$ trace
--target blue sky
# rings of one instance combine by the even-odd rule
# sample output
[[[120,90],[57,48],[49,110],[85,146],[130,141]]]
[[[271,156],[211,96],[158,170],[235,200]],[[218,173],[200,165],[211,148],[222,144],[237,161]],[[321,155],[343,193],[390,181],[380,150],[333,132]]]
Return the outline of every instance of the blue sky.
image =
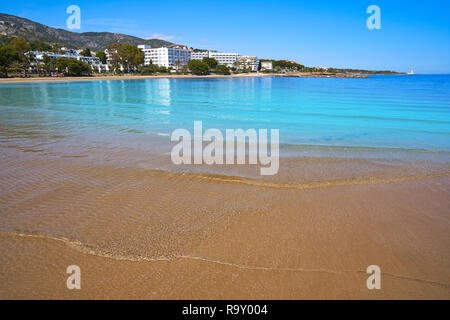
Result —
[[[238,53],[245,55],[256,55],[261,58],[290,59],[309,66],[342,67],[408,71],[412,65],[417,73],[450,73],[450,1],[444,0],[423,1],[391,0],[312,0],[244,1],[240,0],[214,1],[181,1],[177,0],[161,1],[110,0],[68,1],[27,0],[23,1],[0,1],[0,12],[21,16],[53,27],[66,28],[66,7],[76,3],[81,9],[81,30],[76,32],[99,31],[119,32],[145,38],[160,38],[198,48],[205,48]],[[381,8],[381,30],[369,30],[366,26],[366,21],[369,16],[366,12],[367,7],[374,4]]]

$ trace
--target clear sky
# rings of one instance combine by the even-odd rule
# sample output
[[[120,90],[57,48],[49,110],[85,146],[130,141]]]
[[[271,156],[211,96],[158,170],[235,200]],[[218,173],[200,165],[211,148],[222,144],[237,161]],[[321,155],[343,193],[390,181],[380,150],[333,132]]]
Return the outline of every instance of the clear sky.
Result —
[[[99,31],[119,32],[144,38],[160,38],[194,47],[238,53],[244,55],[255,55],[261,58],[288,59],[310,66],[339,67],[409,71],[412,65],[416,73],[450,73],[450,1],[446,0],[307,0],[248,1],[236,0],[217,1],[153,0],[142,1],[130,0],[69,0],[9,1],[1,0],[0,12],[16,15],[53,27],[66,28],[66,8],[73,3],[81,8],[81,29],[76,32]],[[381,29],[368,30],[366,20],[371,15],[366,13],[367,7],[374,4],[381,8]]]

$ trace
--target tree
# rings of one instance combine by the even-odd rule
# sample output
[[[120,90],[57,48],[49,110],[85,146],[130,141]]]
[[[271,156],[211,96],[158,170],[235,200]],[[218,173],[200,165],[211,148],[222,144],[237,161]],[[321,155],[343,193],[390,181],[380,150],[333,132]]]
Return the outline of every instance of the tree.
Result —
[[[294,71],[306,71],[303,69],[305,69],[304,65],[299,64],[294,62],[283,60],[272,60],[273,68],[277,70]],[[269,61],[271,60],[267,60],[265,61]]]
[[[235,72],[238,72],[240,68],[240,63],[239,61],[235,61],[233,64],[232,70]]]
[[[35,40],[37,41],[31,41],[29,42],[31,50],[36,51],[50,51],[52,50],[52,46],[46,43],[39,41]]]
[[[131,71],[129,70],[135,71],[139,65],[143,64],[144,62],[144,52],[137,47],[137,46],[127,43],[124,44],[119,47],[119,55],[121,56],[122,64],[123,62],[123,67],[129,72]]]
[[[121,66],[128,72],[136,70],[138,66],[144,63],[144,53],[137,46],[127,43],[123,44],[117,43],[107,47],[110,57],[111,65],[114,71],[118,70]]]
[[[44,71],[45,69],[46,73],[50,73],[54,68],[54,59],[50,58],[48,55],[44,54],[42,60],[44,67]]]
[[[82,61],[74,59],[69,59],[68,66],[68,71],[69,75],[77,76],[81,76],[90,75],[92,71],[90,66],[86,63]]]
[[[81,51],[80,55],[84,56],[85,57],[90,57],[92,56],[91,52],[89,48],[84,49],[83,51]]]
[[[154,69],[153,65],[148,65],[150,66],[144,66],[140,67],[138,71],[140,72],[138,73],[145,74],[153,74],[155,71],[155,67]]]
[[[31,68],[32,63],[36,63],[36,57],[34,53],[33,52],[29,52],[24,55],[23,67],[24,65],[24,71]]]
[[[192,73],[198,75],[204,75],[208,74],[209,70],[209,68],[208,64],[200,60],[191,60],[188,62],[188,66],[189,70],[191,70]]]
[[[22,38],[18,37],[11,40],[8,46],[12,49],[17,52],[19,59],[16,61],[14,63],[17,69],[23,71],[24,75],[26,75],[26,71],[30,66],[33,59],[32,57],[28,57],[25,53],[29,51],[30,51],[30,46],[28,42]]]
[[[153,64],[151,60],[150,63],[150,64],[146,66],[142,66],[139,68],[139,72],[143,74],[152,74],[158,72],[158,66]]]
[[[12,39],[12,38],[5,35],[0,35],[0,46],[7,46],[10,42]]]
[[[61,58],[63,57],[56,59],[55,66],[58,70],[59,72],[63,72],[65,75],[74,76],[79,76],[88,75],[92,72],[90,66],[82,61],[70,58]]]
[[[123,65],[122,62],[121,56],[119,52],[121,48],[122,45],[119,43],[115,43],[117,44],[109,45],[107,47],[108,53],[109,55],[111,68],[115,74],[119,69]]]
[[[9,44],[8,46],[13,49],[17,51],[20,56],[23,56],[25,52],[29,51],[30,50],[30,46],[28,42],[25,40],[19,37],[18,38],[14,38]]]
[[[100,58],[102,64],[106,64],[107,62],[107,57],[104,51],[99,51],[96,53],[96,57]]]
[[[167,73],[169,72],[168,68],[167,68],[163,66],[159,66],[158,68],[157,66],[157,72],[162,73]]]
[[[12,64],[20,60],[19,56],[16,50],[8,46],[9,47],[0,47],[0,69],[3,73],[4,77],[8,77],[8,68],[10,68]]]
[[[208,57],[204,57],[202,61],[208,65],[209,69],[209,70],[213,70],[217,67],[218,63],[218,61],[216,59]]]
[[[225,75],[229,75],[231,74],[230,72],[230,68],[229,70],[228,66],[224,65],[218,65],[216,68],[216,73]]]

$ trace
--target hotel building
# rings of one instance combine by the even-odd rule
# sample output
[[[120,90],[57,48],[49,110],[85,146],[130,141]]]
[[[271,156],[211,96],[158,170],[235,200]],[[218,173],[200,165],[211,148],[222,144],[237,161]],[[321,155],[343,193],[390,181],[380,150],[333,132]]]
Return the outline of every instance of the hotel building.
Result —
[[[252,71],[258,71],[258,67],[259,61],[257,57],[253,56],[241,56],[239,59],[239,63],[240,69],[249,69]]]
[[[232,67],[238,60],[239,62],[239,55],[236,53],[229,53],[210,51],[202,51],[198,52],[191,52],[191,60],[201,60],[205,57],[208,57],[213,58],[217,60],[219,65],[227,65],[228,67]]]
[[[209,57],[209,51],[191,51],[191,55],[190,59],[193,60],[201,60],[205,57]]]
[[[212,58],[216,59],[220,65],[227,65],[228,67],[232,67],[239,59],[239,55],[236,53],[213,52],[209,52],[209,57]]]
[[[150,63],[167,68],[182,69],[188,62],[190,60],[191,52],[186,46],[182,45],[172,45],[168,47],[152,48],[147,45],[140,45],[137,47],[144,52],[144,65],[149,65]]]
[[[32,53],[37,61],[42,61],[45,55],[51,58],[55,59],[62,58],[66,58],[79,60],[89,64],[93,68],[101,70],[100,69],[102,65],[100,58],[94,56],[88,57],[83,56],[79,54],[76,50],[72,49],[60,48],[65,53],[59,53],[40,51],[31,51],[26,53],[28,54]]]

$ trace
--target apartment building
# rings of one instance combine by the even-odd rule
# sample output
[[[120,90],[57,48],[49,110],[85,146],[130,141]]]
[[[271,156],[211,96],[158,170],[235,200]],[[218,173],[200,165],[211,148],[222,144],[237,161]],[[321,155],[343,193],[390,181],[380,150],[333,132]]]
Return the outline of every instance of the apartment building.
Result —
[[[37,61],[42,61],[44,56],[47,56],[54,59],[61,58],[66,58],[79,60],[87,63],[93,67],[94,68],[99,69],[101,65],[101,62],[100,58],[94,56],[88,57],[83,56],[79,54],[76,50],[72,49],[70,49],[62,48],[61,51],[65,53],[59,53],[40,51],[33,51],[27,52],[27,54],[32,53]]]
[[[273,70],[273,65],[272,61],[261,61],[261,70]]]
[[[230,53],[211,51],[207,51],[193,52],[192,50],[191,55],[191,60],[201,60],[205,57],[208,57],[216,59],[220,65],[227,65],[228,67],[232,67],[239,59],[239,55],[236,53]]]
[[[259,61],[257,57],[253,56],[240,56],[239,61],[239,65],[240,69],[249,69],[252,71],[258,71],[258,67]]]
[[[205,57],[209,57],[209,51],[191,51],[191,55],[190,59],[193,60],[201,60]]]
[[[211,52],[210,50],[209,57],[213,58],[217,60],[219,64],[223,65],[227,65],[228,67],[232,67],[239,59],[239,55],[236,53],[215,52]]]
[[[191,51],[184,45],[172,45],[168,47],[152,48],[147,45],[140,45],[137,47],[144,52],[144,65],[148,65],[151,63],[160,66],[168,68],[170,67],[176,70],[182,69],[189,62],[191,55]]]

